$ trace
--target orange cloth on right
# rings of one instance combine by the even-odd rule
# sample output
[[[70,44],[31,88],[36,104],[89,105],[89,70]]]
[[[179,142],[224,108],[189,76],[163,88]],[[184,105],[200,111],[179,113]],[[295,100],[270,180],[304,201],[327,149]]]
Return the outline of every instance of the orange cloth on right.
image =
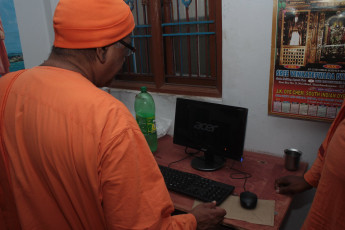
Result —
[[[22,229],[57,230],[79,229],[87,230],[168,229],[191,230],[196,229],[196,218],[191,214],[171,216],[174,207],[160,171],[143,135],[133,116],[122,103],[109,94],[98,88],[79,73],[54,67],[38,66],[23,72],[14,83],[8,97],[4,113],[2,134],[10,171],[9,181],[13,184],[9,188],[8,184],[0,183],[0,229],[9,229],[10,223],[5,226],[10,220],[6,219],[17,207],[19,221]],[[0,102],[4,101],[4,96],[9,80],[17,72],[12,72],[0,78]],[[11,195],[9,191],[13,191],[15,207],[10,207],[6,199]],[[0,175],[6,175],[6,170],[1,166]],[[0,164],[3,159],[0,151]]]
[[[345,104],[343,103],[342,107],[328,132],[326,137],[319,150],[317,159],[316,159],[311,168],[304,176],[305,179],[308,183],[317,188],[313,202],[307,217],[302,228],[304,230],[345,230],[345,220],[344,216],[345,212],[345,118]]]

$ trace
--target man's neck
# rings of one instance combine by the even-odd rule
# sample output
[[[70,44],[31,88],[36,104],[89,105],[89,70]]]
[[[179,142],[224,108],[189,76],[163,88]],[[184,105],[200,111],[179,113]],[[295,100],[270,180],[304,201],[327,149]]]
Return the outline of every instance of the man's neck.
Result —
[[[68,59],[64,60],[53,58],[50,57],[39,66],[50,66],[64,69],[72,71],[79,73],[86,78],[91,81],[90,68],[84,67],[80,65],[81,61],[77,62],[73,60]],[[87,66],[89,65],[84,65]]]

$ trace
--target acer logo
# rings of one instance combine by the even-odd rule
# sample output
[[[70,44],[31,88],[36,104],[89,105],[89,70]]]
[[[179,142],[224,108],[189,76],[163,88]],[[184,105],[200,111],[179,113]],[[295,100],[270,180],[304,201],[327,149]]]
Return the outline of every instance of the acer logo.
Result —
[[[193,126],[195,129],[204,131],[211,132],[211,133],[214,132],[217,127],[219,127],[218,125],[206,124],[208,123],[195,122],[197,123]]]

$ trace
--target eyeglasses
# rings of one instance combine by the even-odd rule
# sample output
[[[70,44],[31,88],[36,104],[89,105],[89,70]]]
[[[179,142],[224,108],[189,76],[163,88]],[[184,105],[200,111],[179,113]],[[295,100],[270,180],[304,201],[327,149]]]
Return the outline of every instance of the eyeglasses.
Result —
[[[129,56],[135,53],[136,49],[135,47],[134,47],[122,40],[117,41],[120,43],[127,48],[128,48],[128,54],[127,52],[126,56]]]

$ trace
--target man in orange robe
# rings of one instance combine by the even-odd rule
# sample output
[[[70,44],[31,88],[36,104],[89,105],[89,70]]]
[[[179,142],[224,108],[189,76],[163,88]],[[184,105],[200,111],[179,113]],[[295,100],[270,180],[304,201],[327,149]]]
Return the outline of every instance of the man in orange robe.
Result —
[[[200,205],[193,209],[190,214],[171,216],[174,207],[156,162],[134,118],[125,106],[110,95],[98,88],[109,83],[122,66],[128,49],[123,43],[129,43],[129,35],[134,27],[134,20],[130,10],[123,0],[61,0],[55,9],[54,20],[55,40],[51,55],[42,65],[27,70],[10,73],[0,79],[0,229],[88,229],[92,230],[111,229],[204,229],[214,226],[221,221],[226,213],[213,202]]]
[[[341,230],[345,229],[345,220],[344,216],[345,212],[345,134],[345,102],[343,105],[336,118],[330,128],[325,139],[324,140],[319,149],[317,158],[310,169],[305,173],[304,177],[290,176],[277,179],[275,185],[278,193],[285,194],[293,194],[302,192],[312,188],[313,187],[317,188],[314,199],[306,219],[302,228],[304,230]]]

